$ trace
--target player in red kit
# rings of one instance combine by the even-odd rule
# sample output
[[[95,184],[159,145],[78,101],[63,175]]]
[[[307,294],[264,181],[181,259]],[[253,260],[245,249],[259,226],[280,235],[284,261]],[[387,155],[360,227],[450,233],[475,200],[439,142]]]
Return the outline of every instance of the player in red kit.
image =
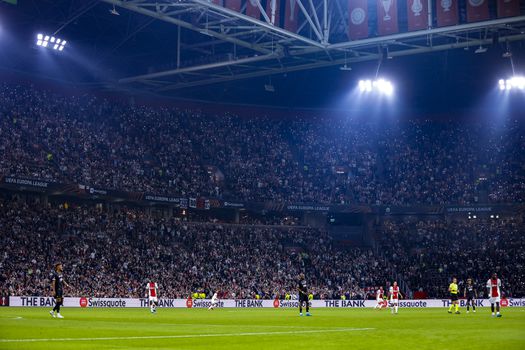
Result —
[[[398,312],[399,302],[399,298],[403,296],[402,295],[399,289],[399,287],[396,281],[394,281],[392,286],[391,286],[389,291],[391,310],[392,314],[397,314]]]
[[[158,288],[157,283],[153,282],[148,282],[146,287],[147,291],[147,294],[149,302],[151,313],[156,313],[156,308],[158,305]]]
[[[491,304],[492,316],[501,317],[500,310],[501,290],[500,292],[501,284],[501,280],[498,278],[496,273],[494,273],[491,278],[487,282],[487,287],[489,295],[489,300]],[[496,314],[494,313],[495,309],[496,305]]]

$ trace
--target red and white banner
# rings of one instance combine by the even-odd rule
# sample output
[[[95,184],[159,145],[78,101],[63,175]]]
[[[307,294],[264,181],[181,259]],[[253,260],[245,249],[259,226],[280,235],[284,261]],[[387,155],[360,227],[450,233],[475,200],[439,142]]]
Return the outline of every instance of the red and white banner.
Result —
[[[226,7],[232,10],[240,12],[241,8],[241,5],[242,1],[240,0],[225,0],[226,2]]]
[[[428,0],[408,0],[407,5],[408,30],[410,31],[423,30],[429,28],[428,19]]]
[[[260,19],[260,14],[261,16],[260,10],[258,4],[258,0],[247,0],[246,3],[246,15],[257,19]]]
[[[467,0],[467,22],[473,22],[487,20],[489,19],[489,13],[488,0]]]
[[[436,0],[436,8],[437,26],[440,27],[455,25],[457,25],[459,20],[458,11],[458,0]]]
[[[284,29],[285,29],[291,32],[297,32],[298,27],[299,5],[297,4],[297,0],[285,0],[286,2],[285,10]]]
[[[348,0],[349,18],[349,30],[348,35],[351,40],[355,40],[367,38],[369,36],[368,21],[368,7],[367,0]]]
[[[280,24],[280,0],[267,0],[266,11],[267,14],[270,20],[275,26],[279,26]],[[275,17],[273,22],[272,20],[272,13],[273,7],[275,4]]]
[[[520,0],[497,0],[497,15],[499,18],[504,17],[508,17],[519,16],[520,14]]]
[[[398,32],[398,25],[397,4],[397,0],[377,0],[377,8],[378,30],[378,35],[385,35],[394,34]]]

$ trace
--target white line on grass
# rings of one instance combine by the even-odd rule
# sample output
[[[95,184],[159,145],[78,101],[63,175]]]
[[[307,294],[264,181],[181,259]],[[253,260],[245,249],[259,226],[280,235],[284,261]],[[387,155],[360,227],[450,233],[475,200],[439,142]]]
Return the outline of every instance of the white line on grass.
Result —
[[[18,343],[41,342],[59,342],[82,341],[95,341],[118,340],[133,340],[156,339],[171,339],[190,338],[213,337],[235,337],[250,336],[273,335],[298,334],[323,333],[341,332],[364,331],[373,330],[376,328],[342,328],[340,329],[330,329],[316,330],[294,331],[266,332],[227,333],[205,334],[168,335],[148,336],[111,337],[85,338],[39,338],[17,339],[0,339],[0,343]]]

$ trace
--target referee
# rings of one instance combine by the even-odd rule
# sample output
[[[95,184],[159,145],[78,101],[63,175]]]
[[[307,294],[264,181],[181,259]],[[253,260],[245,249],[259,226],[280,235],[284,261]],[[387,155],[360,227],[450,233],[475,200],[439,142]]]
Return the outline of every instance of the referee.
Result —
[[[450,306],[448,310],[448,313],[452,313],[452,308],[455,307],[455,314],[460,314],[459,309],[458,290],[457,279],[454,277],[451,284],[449,286],[448,290],[450,294],[451,305]]]
[[[307,287],[305,279],[305,276],[302,272],[299,276],[298,285],[297,289],[299,293],[299,306],[300,316],[303,316],[302,310],[303,308],[303,303],[305,303],[306,307],[306,316],[312,316],[309,312],[309,304]]]

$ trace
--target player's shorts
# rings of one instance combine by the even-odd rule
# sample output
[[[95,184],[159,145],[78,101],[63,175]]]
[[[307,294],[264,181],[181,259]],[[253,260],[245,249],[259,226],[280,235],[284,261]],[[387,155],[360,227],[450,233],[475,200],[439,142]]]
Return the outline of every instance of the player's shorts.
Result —
[[[151,302],[158,302],[158,301],[157,297],[151,297],[150,295],[149,300]]]
[[[456,294],[450,294],[450,300],[453,301],[458,301],[458,295]]]
[[[469,303],[473,303],[474,301],[474,296],[472,295],[467,295],[467,304]]]
[[[490,297],[489,300],[491,304],[498,303],[499,303],[501,299],[498,295],[497,297]]]
[[[304,302],[308,303],[309,302],[308,297],[308,295],[303,295],[301,292],[299,295],[299,301],[300,303]]]
[[[398,304],[399,303],[399,299],[396,299],[390,298],[390,303],[394,304]]]

